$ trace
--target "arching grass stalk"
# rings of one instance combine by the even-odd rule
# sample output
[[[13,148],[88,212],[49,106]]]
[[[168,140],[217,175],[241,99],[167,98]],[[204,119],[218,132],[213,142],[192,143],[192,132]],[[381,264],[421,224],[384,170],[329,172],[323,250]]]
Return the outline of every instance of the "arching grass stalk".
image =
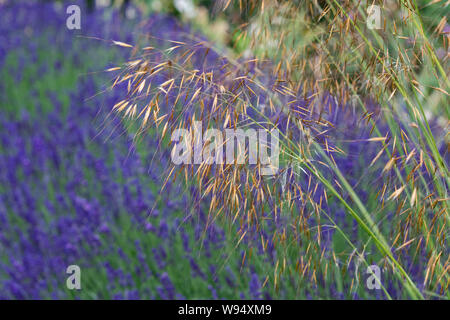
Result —
[[[406,280],[405,285],[409,296],[414,299],[423,299],[424,297],[398,261],[394,257],[386,240],[379,230],[365,207],[351,186],[334,163],[316,142],[312,142],[316,150],[325,159],[339,179],[343,186],[357,206],[359,211],[363,217],[363,219],[331,184],[309,160],[303,159],[300,155],[293,153],[295,159],[310,172],[319,179],[328,190],[344,205],[348,212],[374,241],[377,247],[384,256],[388,257],[394,268],[395,273],[400,281]],[[276,127],[271,121],[254,106],[250,103],[250,107],[259,112],[261,116],[265,118],[267,122]],[[279,133],[292,145],[297,145],[292,141],[286,135],[281,132]],[[301,150],[297,148],[297,150],[301,155]],[[279,142],[285,145],[284,141]]]
[[[388,258],[394,267],[395,273],[402,282],[406,278],[405,286],[407,291],[411,298],[416,299],[423,299],[422,295],[401,265],[395,258],[390,251],[390,247],[384,237],[378,229],[367,210],[360,200],[356,193],[339,170],[320,147],[314,141],[317,150],[327,161],[354,202],[357,206],[361,216],[355,211],[352,207],[339,193],[311,162],[302,158],[298,154],[292,153],[294,159],[300,163],[320,180],[324,185],[346,208],[349,213],[374,241],[381,253]],[[261,113],[260,109],[249,103],[248,105],[271,125],[277,127],[267,116]],[[286,135],[280,132],[280,135],[291,145],[297,145],[292,141]],[[262,127],[261,123],[250,117],[248,118],[256,124]],[[301,151],[297,146],[297,151],[301,154]],[[280,141],[281,144],[286,145],[283,141]]]
[[[283,135],[284,140],[288,143],[289,146],[283,143],[284,147],[287,149],[287,153],[292,157],[293,161],[301,163],[303,167],[309,171],[324,185],[326,190],[331,194],[332,194],[343,204],[347,211],[356,221],[375,243],[377,247],[383,255],[392,265],[396,276],[401,280],[406,279],[405,288],[410,297],[415,298],[423,298],[420,292],[417,288],[401,265],[400,260],[396,260],[391,251],[389,244],[372,219],[373,219],[364,205],[363,205],[356,192],[340,171],[336,165],[324,151],[320,145],[316,143],[311,143],[314,147],[314,151],[318,153],[328,164],[343,186],[343,191],[349,194],[353,204],[348,201],[340,190],[337,190],[329,180],[314,166],[312,157],[308,158],[302,153],[302,149],[296,146],[294,142]],[[415,109],[407,94],[407,89],[400,85],[401,82],[399,78],[391,69],[388,69],[393,81],[398,88],[399,92],[404,96],[407,101],[408,109],[412,119],[417,119],[417,113],[415,113]],[[249,105],[261,115],[259,108],[255,107],[248,96],[246,100],[242,99],[242,93],[246,94],[245,90],[240,90],[238,94],[229,91],[229,97],[235,99],[231,102],[237,105],[237,107],[244,105]],[[162,92],[168,93],[166,90],[169,86],[168,90],[177,88],[176,86],[172,87],[174,80],[170,74],[177,67],[177,62],[168,60],[170,61],[169,76],[170,80],[161,85]],[[426,143],[434,145],[434,147],[437,151],[436,143],[429,129],[429,124],[424,125],[421,121],[419,122],[420,128],[424,133]],[[210,87],[206,89],[202,89],[207,92],[203,92],[199,87],[195,92],[186,108],[191,107],[195,97],[200,96],[197,94],[208,96],[208,91]],[[139,94],[144,83],[140,80],[134,84],[136,89]],[[396,134],[397,127],[390,117],[387,121],[392,129],[394,127],[393,134]],[[286,112],[286,107],[282,104],[280,100],[274,99],[278,108]],[[212,80],[212,74],[210,79],[203,74],[203,82],[209,85]],[[202,77],[201,75],[192,74],[191,80],[196,79],[199,81]],[[396,167],[395,169],[400,181],[404,181],[401,176],[401,172]],[[425,157],[429,164],[433,163],[427,152],[425,152]],[[438,165],[442,162],[436,159],[439,155],[432,152],[436,162]],[[375,50],[369,41],[368,45],[371,50],[371,52],[375,54]],[[383,60],[377,56],[378,61],[382,62],[383,68],[387,68]],[[141,74],[146,72],[144,68],[143,71],[136,72],[136,77]],[[222,99],[222,96],[228,97],[226,93],[223,91],[219,98]],[[423,107],[420,118],[426,119],[424,116]],[[156,95],[156,105],[158,105],[158,100],[159,94]],[[399,145],[396,146],[402,155],[402,151]],[[155,113],[155,123],[159,119]],[[223,102],[230,103],[227,97]],[[239,76],[240,77],[234,79],[232,81],[243,78]],[[168,125],[168,123],[165,125],[163,132]],[[214,96],[210,94],[209,98],[213,98]],[[235,168],[234,172],[241,170]],[[233,183],[234,179],[227,181]],[[184,75],[180,82],[183,83]],[[233,209],[233,203],[229,206]],[[180,93],[181,91],[182,84],[180,84]],[[291,144],[295,146],[294,148],[290,147]],[[258,121],[252,119],[253,123]],[[275,126],[277,126],[269,121],[268,122]],[[364,41],[368,42],[367,37]],[[180,94],[177,95],[177,101]],[[203,175],[198,178],[202,179]],[[387,105],[385,101],[383,105]],[[440,190],[444,190],[442,186]],[[260,82],[259,86],[263,85]],[[188,73],[184,71],[183,74]],[[202,105],[203,107],[203,101],[201,101]],[[249,79],[245,80],[254,81]],[[163,88],[167,85],[165,89]]]
[[[404,277],[406,281],[406,289],[411,297],[414,299],[423,299],[423,296],[414,283],[400,264],[394,257],[391,252],[390,247],[376,225],[365,207],[353,189],[337,167],[329,158],[322,149],[321,147],[316,148],[319,152],[327,161],[337,175],[346,191],[347,191],[368,223],[366,224],[336,190],[318,171],[310,169],[322,182],[344,205],[362,228],[371,236],[382,253],[387,256],[395,268],[400,279]]]
[[[411,138],[417,146],[419,150],[425,149],[427,145],[433,156],[434,160],[433,162],[426,150],[423,154],[425,159],[428,163],[428,168],[433,168],[435,163],[443,177],[445,182],[438,178],[433,179],[433,183],[440,197],[437,201],[442,202],[444,212],[443,215],[448,224],[450,217],[448,210],[448,192],[449,178],[448,169],[439,152],[421,102],[416,91],[412,89],[412,93],[418,107],[416,108],[411,100],[406,88],[401,83],[400,79],[392,68],[385,65],[385,61],[376,51],[372,44],[352,19],[350,19],[348,14],[339,3],[333,0],[338,7],[346,16],[367,45],[374,56],[383,66],[383,69],[387,70],[392,79],[396,87],[406,102],[411,119],[416,119],[419,125],[416,129],[417,134],[412,133],[409,125],[405,125],[406,130]],[[416,4],[412,15],[414,24],[419,31],[425,42],[427,50],[431,56],[434,63],[448,87],[449,83],[448,79],[441,65],[436,56],[432,47],[423,30],[423,27],[420,21],[420,13]],[[422,227],[424,230],[424,234],[427,239],[427,243],[431,248],[432,253],[437,255],[436,247],[433,240],[429,235],[430,230],[424,218]],[[390,118],[387,113],[384,113],[388,124],[393,134],[398,131],[398,124]],[[444,269],[440,262],[435,266],[447,280],[449,275]],[[381,48],[383,46],[379,36],[372,29],[371,31]],[[406,185],[396,165],[394,166],[397,175],[404,186]],[[418,174],[425,189],[428,190],[428,186],[422,175]],[[397,152],[406,156],[398,143],[397,146]],[[381,101],[382,105],[389,109],[387,102],[391,97],[389,99]],[[412,195],[406,187],[407,196],[411,200]],[[416,140],[421,140],[422,134],[425,138],[425,142]],[[360,62],[364,63],[364,61],[359,54]],[[420,118],[419,120],[416,110],[419,110]],[[444,108],[447,115],[448,113],[448,108]],[[375,127],[376,132],[379,132],[376,126]],[[412,79],[416,78],[411,74]],[[408,166],[404,165],[407,171]],[[367,68],[362,69],[367,72]],[[385,152],[390,152],[387,148]],[[430,191],[426,192],[431,195]],[[343,77],[348,81],[347,77]],[[399,141],[403,138],[399,137]]]
[[[410,187],[412,190],[405,188],[405,192],[410,204],[413,199],[412,197],[414,190],[414,186],[410,184],[407,184],[397,165],[393,165],[393,169],[402,185]],[[369,112],[359,95],[357,95],[354,86],[349,81],[348,77],[345,77],[341,69],[337,67],[336,68],[344,78],[348,87],[357,98],[360,106],[366,114]],[[387,123],[391,129],[392,134],[396,133],[397,124],[387,113],[383,113]],[[375,120],[371,116],[368,121],[370,122],[373,129],[376,134],[381,137],[382,135]],[[427,194],[431,194],[427,183],[422,174],[418,175]],[[390,159],[392,158],[393,154],[387,147],[388,145],[385,140],[381,140],[384,150]],[[432,252],[437,254],[434,238],[430,237],[427,243],[431,248]],[[396,144],[394,149],[406,159],[407,155],[402,148],[400,144]],[[427,224],[427,220],[425,218],[422,225],[423,231],[425,235],[429,233],[430,229]],[[444,275],[448,279],[450,276],[447,272],[444,272],[444,268],[439,261],[437,267]],[[410,130],[409,126],[405,125],[406,130],[416,144],[419,144]],[[331,54],[326,47],[321,48],[329,54],[329,59],[337,66],[337,64]],[[409,175],[413,169],[409,165],[405,165],[406,175]],[[388,107],[385,99],[380,102],[386,107]],[[441,187],[439,181],[436,186],[438,189]],[[448,213],[445,217],[449,223]],[[446,186],[441,186],[444,191]],[[361,63],[365,63],[364,62],[361,58]],[[414,204],[410,205],[413,209]],[[447,205],[445,201],[443,205]],[[363,69],[367,72],[366,68]]]
[[[322,213],[323,214],[327,217],[334,226],[337,231],[339,232],[344,239],[353,249],[357,255],[364,263],[367,268],[369,265],[365,259],[363,254],[359,253],[357,248],[345,233],[335,222],[330,215],[327,214],[325,210],[321,209]],[[375,277],[377,283],[378,283],[388,299],[392,301],[392,298],[383,284],[378,277]]]
[[[346,16],[350,21],[352,25],[357,31],[363,40],[368,46],[370,50],[376,58],[388,72],[397,88],[402,95],[405,100],[410,112],[412,112],[414,118],[417,118],[414,105],[407,94],[406,88],[401,85],[399,80],[396,74],[392,70],[392,69],[386,66],[385,62],[375,49],[372,44],[354,21],[350,19],[349,15],[345,10],[339,3],[338,1],[334,0],[333,1]],[[444,175],[446,176],[447,185],[450,185],[450,177],[448,173],[448,170],[438,150],[427,119],[422,105],[418,100],[417,104],[419,108],[422,119],[419,119],[418,123],[427,141],[428,145],[433,155],[436,164]]]

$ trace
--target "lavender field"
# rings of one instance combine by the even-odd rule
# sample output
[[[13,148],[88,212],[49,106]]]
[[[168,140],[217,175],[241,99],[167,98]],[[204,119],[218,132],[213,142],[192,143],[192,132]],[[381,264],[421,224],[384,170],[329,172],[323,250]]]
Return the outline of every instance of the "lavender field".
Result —
[[[368,23],[366,7],[350,1],[183,1],[0,1],[0,299],[13,299],[448,299],[450,279],[448,188],[449,139],[448,132],[449,97],[449,5],[443,1],[380,1],[383,12],[380,26]],[[243,161],[223,162],[225,140],[220,135],[225,130],[277,133],[277,150],[271,137],[270,162],[251,161],[251,137],[232,156],[244,153]],[[69,28],[67,8],[72,4],[80,8],[80,28]],[[215,136],[197,150],[195,129],[200,125],[200,136],[208,130]],[[81,273],[77,288],[70,287],[68,266],[76,266]],[[182,129],[189,133],[180,141],[172,138]]]

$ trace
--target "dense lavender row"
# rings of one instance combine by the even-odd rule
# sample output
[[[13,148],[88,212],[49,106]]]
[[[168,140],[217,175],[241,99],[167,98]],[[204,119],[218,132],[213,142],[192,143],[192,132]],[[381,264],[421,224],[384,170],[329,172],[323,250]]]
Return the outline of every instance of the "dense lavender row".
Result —
[[[129,136],[118,120],[102,122],[108,116],[104,111],[98,112],[98,105],[111,106],[118,98],[109,93],[89,101],[85,100],[101,91],[106,77],[79,76],[82,72],[102,70],[107,62],[88,54],[95,53],[103,57],[108,56],[103,51],[112,49],[106,45],[90,40],[76,38],[74,33],[66,29],[64,7],[48,4],[34,5],[27,2],[2,6],[0,60],[6,77],[0,84],[1,99],[0,150],[0,299],[20,298],[159,298],[168,299],[188,297],[206,298],[261,297],[261,277],[247,267],[240,271],[240,255],[229,260],[229,266],[221,268],[226,257],[219,249],[226,245],[225,232],[218,227],[212,226],[204,233],[204,213],[196,211],[196,219],[185,221],[187,201],[181,186],[169,184],[161,195],[159,188],[164,179],[164,162],[170,160],[167,152],[159,151],[157,161],[151,161],[157,144],[149,139],[136,150]],[[132,33],[116,13],[98,11],[83,17],[82,35],[129,41]],[[82,291],[74,292],[65,289],[66,269],[71,264],[80,265],[82,272]],[[61,77],[62,84],[55,83],[45,84],[41,79],[49,75]],[[17,98],[14,88],[26,89]],[[159,25],[169,29],[171,20]],[[119,58],[120,54],[116,48],[114,57]],[[203,250],[198,252],[200,242]]]

